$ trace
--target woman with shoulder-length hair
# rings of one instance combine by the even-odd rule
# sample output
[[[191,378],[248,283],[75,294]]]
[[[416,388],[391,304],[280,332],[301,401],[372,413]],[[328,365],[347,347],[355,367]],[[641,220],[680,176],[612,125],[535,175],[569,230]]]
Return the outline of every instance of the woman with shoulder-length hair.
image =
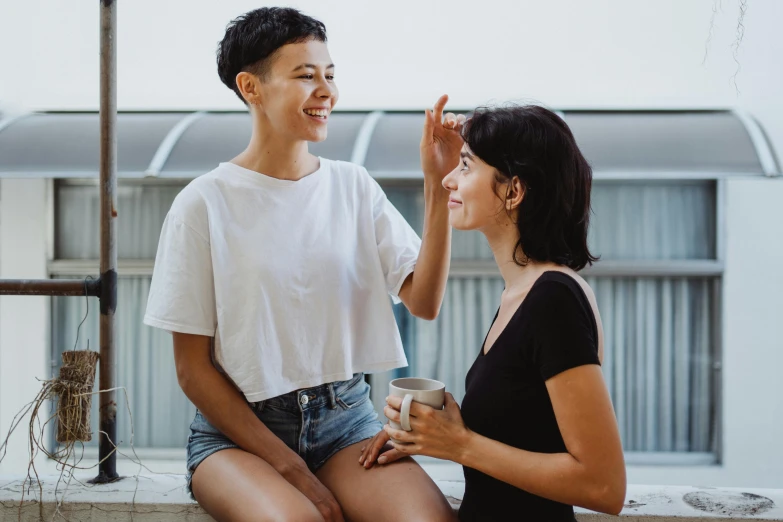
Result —
[[[444,178],[443,184],[450,192],[449,221],[456,230],[480,230],[487,238],[505,285],[498,311],[466,379],[466,391],[461,410],[449,393],[442,412],[413,402],[409,432],[392,429],[389,425],[363,450],[362,465],[386,464],[406,455],[427,455],[463,464],[466,488],[459,516],[462,521],[497,520],[574,521],[573,505],[617,515],[623,506],[626,484],[625,467],[618,427],[600,367],[603,356],[603,331],[593,291],[576,272],[596,260],[587,247],[592,172],[566,123],[554,113],[537,105],[478,109],[462,130],[464,141],[460,165]],[[401,399],[389,396],[385,415],[399,422]],[[385,449],[390,435],[396,442]]]

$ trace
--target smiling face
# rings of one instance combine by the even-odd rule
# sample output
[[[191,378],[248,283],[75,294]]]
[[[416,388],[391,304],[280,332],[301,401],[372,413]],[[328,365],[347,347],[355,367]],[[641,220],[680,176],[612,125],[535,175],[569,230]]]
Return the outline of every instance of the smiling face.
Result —
[[[496,170],[471,153],[466,144],[462,149],[460,165],[443,179],[443,186],[450,191],[449,208],[449,220],[452,227],[459,230],[485,230],[490,227],[496,226],[510,219],[504,205],[504,185],[498,183],[498,176]]]
[[[325,42],[310,40],[303,42],[284,45],[270,58],[272,64],[262,78],[245,71],[237,75],[237,84],[243,96],[262,119],[263,127],[282,137],[295,141],[319,142],[326,139],[329,115],[336,103],[339,95],[334,79],[334,67]]]

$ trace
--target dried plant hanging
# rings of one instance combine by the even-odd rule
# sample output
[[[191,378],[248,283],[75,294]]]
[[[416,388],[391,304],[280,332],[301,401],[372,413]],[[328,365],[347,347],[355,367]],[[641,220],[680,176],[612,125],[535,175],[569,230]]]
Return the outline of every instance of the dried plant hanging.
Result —
[[[111,453],[117,452],[137,464],[151,473],[156,473],[142,464],[133,446],[134,426],[127,391],[123,386],[109,390],[94,391],[95,379],[99,353],[89,350],[89,339],[86,344],[87,350],[77,350],[80,330],[89,315],[89,298],[87,304],[85,315],[77,328],[76,339],[73,350],[62,352],[62,364],[58,376],[42,382],[42,386],[35,398],[21,409],[13,419],[6,437],[0,444],[0,462],[4,460],[10,437],[28,413],[29,459],[27,474],[21,486],[22,494],[19,506],[19,520],[21,520],[26,497],[32,487],[37,486],[38,494],[39,519],[44,521],[43,486],[35,465],[36,456],[40,453],[57,462],[59,475],[55,489],[55,506],[51,520],[70,520],[60,511],[71,480],[75,480],[73,471],[95,469],[99,463],[83,467],[84,443],[92,441],[91,419],[92,395],[118,390],[123,391],[130,421],[130,449],[134,455],[128,456],[118,450],[118,441],[108,440],[112,447]],[[47,447],[45,434],[47,426],[55,421],[57,447],[52,450]],[[50,400],[57,402],[54,412],[47,417],[42,416]],[[129,513],[132,520],[136,494],[135,490]],[[139,474],[135,476],[137,489]]]
[[[87,350],[81,351],[67,351],[62,353],[62,365],[59,372],[59,378],[52,380],[51,393],[57,396],[56,420],[57,422],[56,441],[60,443],[89,442],[92,438],[90,423],[91,403],[99,353]]]

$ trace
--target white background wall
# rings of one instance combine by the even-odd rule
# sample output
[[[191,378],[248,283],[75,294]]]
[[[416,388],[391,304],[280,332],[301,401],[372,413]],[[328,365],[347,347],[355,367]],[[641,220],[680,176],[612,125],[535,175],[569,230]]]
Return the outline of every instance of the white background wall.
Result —
[[[42,387],[38,379],[49,378],[49,297],[1,296],[0,301],[0,446],[4,442],[15,415],[34,399]],[[24,180],[0,179],[0,279],[46,278],[47,244],[48,192],[50,185],[43,179]],[[29,415],[10,440],[0,471],[20,473],[26,472],[28,449]]]
[[[761,120],[778,151],[783,151],[783,0],[748,0],[743,39],[736,56],[740,66],[736,90],[732,80],[737,70],[732,47],[738,34],[739,0],[592,0],[487,0],[413,1],[310,0],[289,3],[327,23],[343,109],[422,109],[443,92],[451,94],[453,107],[470,108],[483,103],[513,99],[536,100],[557,108],[703,108],[740,106]],[[640,483],[699,484],[783,488],[783,378],[783,324],[779,318],[783,305],[783,242],[781,238],[783,183],[779,180],[732,180],[727,187],[727,251],[724,302],[724,466],[708,468],[630,468],[629,481]],[[227,22],[234,16],[265,3],[236,0],[209,1],[137,0],[119,3],[119,108],[127,110],[160,109],[241,109],[241,103],[216,78],[213,52]],[[0,105],[9,110],[93,110],[98,108],[98,5],[92,0],[0,0]],[[46,298],[0,298],[0,431],[6,430],[14,413],[38,391],[37,377],[46,377],[48,309]],[[43,180],[0,181],[0,278],[45,277],[47,189]],[[17,437],[0,472],[20,472],[25,458],[25,439]],[[707,43],[713,5],[719,5],[709,47]]]
[[[293,5],[327,23],[343,109],[424,108],[445,91],[452,96],[453,106],[467,108],[493,100],[534,99],[558,108],[625,107],[669,108],[742,106],[756,114],[773,136],[778,150],[783,150],[783,31],[783,3],[779,0],[747,0],[744,38],[738,50],[737,94],[732,79],[737,69],[732,47],[736,39],[741,0],[481,0],[422,1],[308,0],[276,3],[241,0],[138,0],[118,3],[119,108],[123,109],[240,109],[242,104],[216,78],[214,52],[229,19],[260,5]],[[3,0],[0,4],[0,102],[18,109],[96,109],[98,104],[98,5],[89,0]],[[711,40],[707,46],[713,6],[719,6]]]

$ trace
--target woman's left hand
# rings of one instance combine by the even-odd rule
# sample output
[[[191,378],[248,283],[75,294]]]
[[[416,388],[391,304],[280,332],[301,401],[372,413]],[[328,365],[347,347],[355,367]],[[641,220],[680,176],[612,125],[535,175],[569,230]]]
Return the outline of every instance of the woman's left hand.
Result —
[[[456,115],[450,112],[444,116],[443,111],[448,100],[448,96],[444,95],[439,98],[432,110],[425,111],[425,120],[420,148],[421,164],[425,179],[434,180],[439,186],[445,176],[459,166],[460,160],[460,154],[463,144],[461,133],[466,118],[463,114]]]
[[[388,435],[400,443],[393,440],[389,442],[400,452],[409,455],[423,455],[451,461],[460,462],[470,437],[471,432],[467,429],[463,421],[459,407],[451,393],[445,393],[445,406],[443,410],[436,410],[428,406],[415,402],[411,402],[410,417],[411,431],[396,430],[387,424],[384,429]],[[402,398],[391,396],[386,399],[387,405],[384,409],[384,413],[390,420],[399,423]]]

